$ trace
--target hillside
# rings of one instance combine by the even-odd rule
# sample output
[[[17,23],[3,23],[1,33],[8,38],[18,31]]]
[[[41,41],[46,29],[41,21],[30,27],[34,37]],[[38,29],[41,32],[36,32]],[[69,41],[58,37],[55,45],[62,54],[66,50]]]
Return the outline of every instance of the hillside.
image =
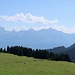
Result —
[[[58,53],[62,53],[67,54],[69,55],[73,63],[74,61],[75,63],[75,43],[70,46],[66,48],[67,47],[61,46],[55,47],[52,49],[45,49],[48,50],[50,52]]]
[[[21,56],[23,57],[19,56],[18,56],[10,54],[2,54],[4,53],[0,54],[0,68],[1,66],[0,71],[0,75],[74,75],[75,73],[75,64],[73,63],[68,62],[64,62],[58,61],[60,62],[52,61],[37,59],[30,58],[23,56],[25,57]]]

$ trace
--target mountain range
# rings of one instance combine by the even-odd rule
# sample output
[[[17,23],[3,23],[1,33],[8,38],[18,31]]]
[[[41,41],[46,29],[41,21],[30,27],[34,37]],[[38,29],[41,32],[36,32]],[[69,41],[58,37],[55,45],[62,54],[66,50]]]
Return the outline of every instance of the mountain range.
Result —
[[[70,34],[64,33],[60,31],[58,31],[54,29],[50,28],[48,29],[44,29],[37,31],[36,31],[32,29],[21,31],[23,30],[16,32],[18,31],[12,30],[14,31],[7,31],[2,27],[0,27],[0,47],[5,48],[7,46],[13,46],[18,45],[19,46],[30,47],[34,49],[38,48],[39,49],[44,49],[50,51],[48,52],[61,53],[69,54],[70,56],[72,61],[75,62],[75,34]]]
[[[2,27],[0,27],[0,47],[6,47],[7,45],[11,46],[18,45],[23,46],[30,47],[34,49],[38,48],[39,50],[39,48],[42,49],[47,49],[59,46],[63,46],[67,47],[74,43],[75,41],[75,34],[70,34],[64,33],[60,31],[58,31],[54,29],[50,28],[48,29],[44,29],[37,31],[36,31],[32,29],[21,31],[23,30],[16,32],[18,31],[12,30],[14,31],[7,31]]]

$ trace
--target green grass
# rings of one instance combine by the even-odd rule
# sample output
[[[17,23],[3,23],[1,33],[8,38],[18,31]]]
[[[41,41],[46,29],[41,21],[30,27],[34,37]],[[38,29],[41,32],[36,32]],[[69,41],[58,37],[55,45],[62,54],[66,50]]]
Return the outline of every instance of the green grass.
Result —
[[[30,58],[26,57],[22,56],[22,57],[10,54],[6,54],[2,53],[1,55],[0,53],[0,75],[75,75],[75,64],[73,63],[68,62],[64,62],[58,61],[59,62],[54,61],[50,61],[46,60],[36,59],[29,57]]]

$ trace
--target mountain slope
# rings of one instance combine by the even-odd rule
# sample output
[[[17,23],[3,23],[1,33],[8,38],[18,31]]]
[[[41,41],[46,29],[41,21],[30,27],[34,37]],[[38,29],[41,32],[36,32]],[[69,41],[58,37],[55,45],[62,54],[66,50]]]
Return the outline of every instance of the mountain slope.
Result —
[[[29,57],[31,58],[27,57],[23,56],[25,57],[23,57],[10,54],[2,54],[4,53],[0,54],[0,61],[1,59],[0,64],[0,68],[1,66],[0,71],[0,75],[75,75],[75,64],[74,63],[59,61],[60,62],[56,61],[50,61],[46,60],[36,59]]]
[[[68,54],[70,57],[73,63],[74,61],[75,63],[75,43],[73,44],[69,47],[65,48],[64,46],[55,47],[52,49],[46,49],[47,51],[57,53],[61,53]]]

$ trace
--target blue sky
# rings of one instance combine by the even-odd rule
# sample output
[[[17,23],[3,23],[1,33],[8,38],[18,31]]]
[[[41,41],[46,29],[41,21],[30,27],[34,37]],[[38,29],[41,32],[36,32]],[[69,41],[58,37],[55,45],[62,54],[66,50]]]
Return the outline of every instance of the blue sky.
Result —
[[[50,27],[55,29],[59,31],[62,31],[68,33],[75,33],[75,0],[1,0],[0,3],[0,26],[4,27],[5,29],[10,31],[11,30],[15,29],[16,30],[22,30],[32,28],[36,30],[42,29],[45,28],[50,28]]]

